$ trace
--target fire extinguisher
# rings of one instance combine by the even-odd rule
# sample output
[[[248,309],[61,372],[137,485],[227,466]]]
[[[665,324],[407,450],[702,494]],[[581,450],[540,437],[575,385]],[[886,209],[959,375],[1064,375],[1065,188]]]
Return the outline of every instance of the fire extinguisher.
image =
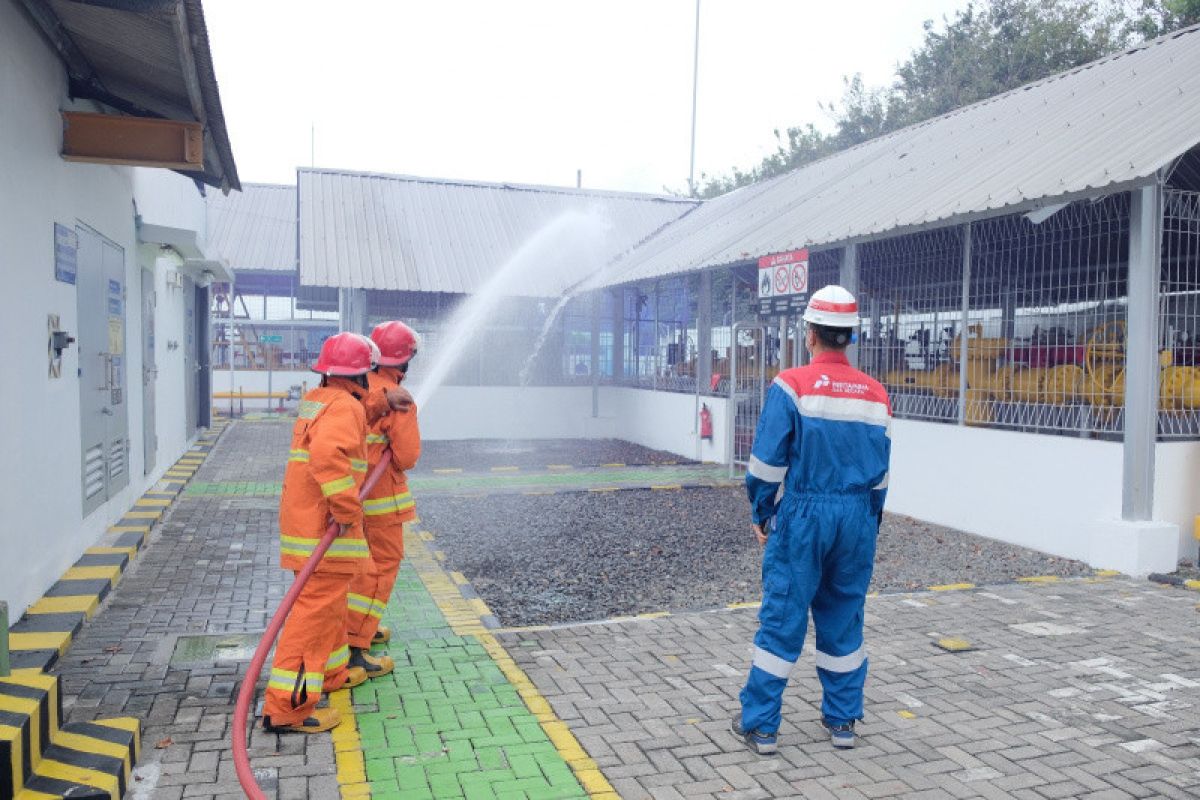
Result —
[[[701,438],[711,441],[713,438],[713,421],[711,412],[706,404],[702,404],[699,416],[700,422],[700,434]]]

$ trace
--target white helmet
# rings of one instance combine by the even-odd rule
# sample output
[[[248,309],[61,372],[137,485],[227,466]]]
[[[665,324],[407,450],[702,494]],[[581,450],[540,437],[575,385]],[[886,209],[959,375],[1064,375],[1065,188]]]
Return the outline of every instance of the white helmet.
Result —
[[[839,285],[828,285],[814,292],[808,303],[802,318],[806,322],[818,325],[839,328],[853,328],[860,324],[856,299],[849,291]]]

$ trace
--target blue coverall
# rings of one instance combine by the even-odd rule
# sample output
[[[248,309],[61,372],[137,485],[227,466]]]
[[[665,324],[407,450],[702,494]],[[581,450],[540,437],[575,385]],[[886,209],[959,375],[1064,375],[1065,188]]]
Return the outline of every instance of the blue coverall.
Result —
[[[810,607],[816,632],[816,668],[823,687],[822,715],[829,724],[842,724],[862,718],[864,685],[868,667],[863,641],[863,614],[886,492],[890,449],[891,410],[886,391],[878,382],[850,366],[843,352],[827,352],[817,355],[809,366],[783,371],[769,389],[754,440],[746,481],[755,524],[776,520],[762,559],[763,597],[752,665],[741,698],[743,728],[773,734],[780,726],[782,696],[804,643]],[[786,489],[777,507],[776,498],[780,482]]]

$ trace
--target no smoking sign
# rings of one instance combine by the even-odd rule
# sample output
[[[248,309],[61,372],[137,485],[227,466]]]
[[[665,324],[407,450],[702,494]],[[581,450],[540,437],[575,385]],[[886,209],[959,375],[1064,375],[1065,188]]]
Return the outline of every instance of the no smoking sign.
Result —
[[[806,249],[765,256],[759,259],[759,299],[766,299],[781,297],[789,297],[806,294],[808,290],[808,273],[809,253]]]

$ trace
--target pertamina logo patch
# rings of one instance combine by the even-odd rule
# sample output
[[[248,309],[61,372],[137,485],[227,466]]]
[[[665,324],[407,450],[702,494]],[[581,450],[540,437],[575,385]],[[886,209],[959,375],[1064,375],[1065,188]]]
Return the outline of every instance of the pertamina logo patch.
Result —
[[[866,395],[869,391],[869,386],[865,384],[855,382],[839,381],[831,380],[828,375],[822,373],[813,385],[813,390],[831,389],[833,394],[844,395]]]
[[[832,382],[828,376],[824,374],[822,374],[812,387],[815,389],[820,389],[831,385]]]

